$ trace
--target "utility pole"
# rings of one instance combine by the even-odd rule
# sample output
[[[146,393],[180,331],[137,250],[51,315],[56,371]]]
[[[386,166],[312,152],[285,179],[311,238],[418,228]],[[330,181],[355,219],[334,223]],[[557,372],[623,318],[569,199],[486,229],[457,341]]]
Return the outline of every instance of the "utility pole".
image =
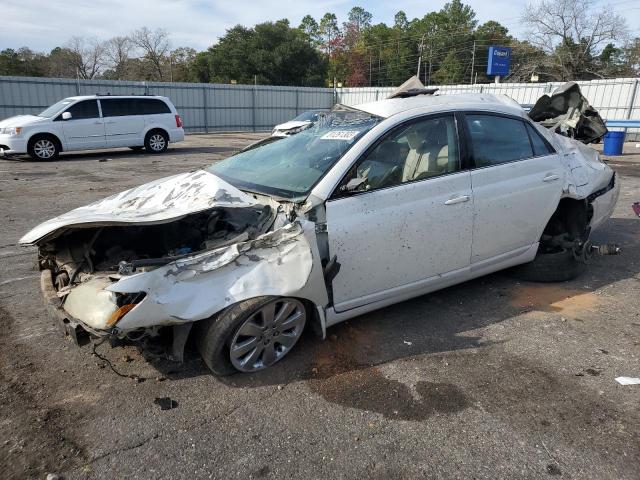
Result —
[[[475,39],[473,43],[472,58],[471,73],[470,84],[473,84],[474,82],[474,76],[475,56],[475,52],[476,42]]]
[[[432,68],[432,47],[430,44],[429,63],[429,69],[428,80],[427,85],[430,85],[431,80]]]
[[[424,47],[424,42],[426,34],[426,33],[422,35],[421,40],[419,46],[419,51],[418,60],[417,71],[416,75],[419,80],[420,74],[421,60]]]

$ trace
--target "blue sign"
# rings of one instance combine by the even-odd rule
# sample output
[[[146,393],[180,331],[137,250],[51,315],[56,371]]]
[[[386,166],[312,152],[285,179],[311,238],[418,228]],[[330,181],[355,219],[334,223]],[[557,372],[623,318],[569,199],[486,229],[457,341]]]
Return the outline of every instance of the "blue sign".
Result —
[[[511,48],[507,47],[494,46],[490,46],[488,56],[487,75],[504,77],[508,75],[509,73],[511,58]]]

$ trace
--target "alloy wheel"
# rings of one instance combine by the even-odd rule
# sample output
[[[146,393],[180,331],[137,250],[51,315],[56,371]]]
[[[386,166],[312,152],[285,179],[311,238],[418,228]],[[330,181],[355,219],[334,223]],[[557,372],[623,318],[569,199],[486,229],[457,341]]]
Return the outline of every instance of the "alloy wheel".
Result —
[[[56,148],[54,144],[51,140],[45,139],[41,139],[36,141],[34,145],[33,150],[37,157],[43,159],[47,159],[52,158],[55,154]]]
[[[244,372],[251,372],[263,369],[274,364],[288,353],[300,337],[306,322],[306,314],[304,305],[298,300],[290,298],[284,298],[271,301],[249,316],[240,326],[233,337],[230,344],[230,360],[235,368]]]
[[[156,151],[160,151],[164,149],[165,147],[166,142],[164,137],[160,134],[155,134],[151,136],[149,140],[149,144],[152,150]]]

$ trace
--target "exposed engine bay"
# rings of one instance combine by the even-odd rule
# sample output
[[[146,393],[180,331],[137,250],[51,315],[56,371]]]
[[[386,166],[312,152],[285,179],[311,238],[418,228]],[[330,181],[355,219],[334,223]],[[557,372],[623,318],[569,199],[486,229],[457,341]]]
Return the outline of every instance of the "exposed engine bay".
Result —
[[[137,271],[146,271],[196,253],[254,239],[268,229],[274,221],[275,213],[269,205],[257,205],[252,207],[238,208],[215,208],[194,214],[166,223],[143,225],[118,225],[69,229],[40,247],[40,269],[50,268],[59,295],[63,295],[70,285],[82,282],[97,272],[107,272],[127,274]]]

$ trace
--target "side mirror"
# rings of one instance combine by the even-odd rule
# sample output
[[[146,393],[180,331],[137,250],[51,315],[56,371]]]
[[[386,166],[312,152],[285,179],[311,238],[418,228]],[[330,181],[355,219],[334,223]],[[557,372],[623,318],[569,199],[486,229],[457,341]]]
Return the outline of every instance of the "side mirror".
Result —
[[[367,177],[354,177],[339,189],[343,192],[353,192],[355,191],[367,181]]]
[[[72,113],[67,111],[62,113],[62,120],[70,120],[72,117]]]

